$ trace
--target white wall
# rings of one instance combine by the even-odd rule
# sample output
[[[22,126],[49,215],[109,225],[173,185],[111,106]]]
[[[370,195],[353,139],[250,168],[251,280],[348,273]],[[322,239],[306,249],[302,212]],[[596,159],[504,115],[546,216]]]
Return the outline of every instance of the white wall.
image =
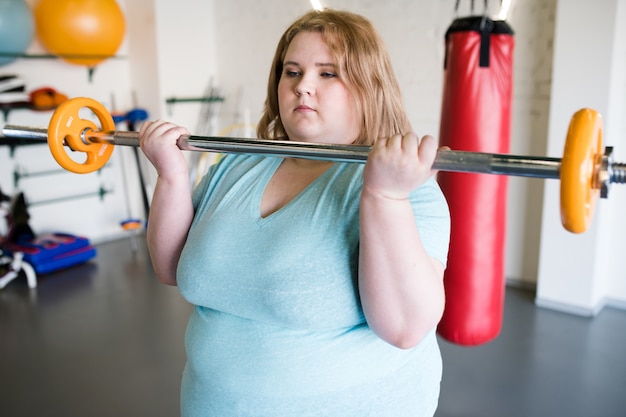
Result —
[[[559,158],[563,152],[547,153],[547,135],[552,74],[553,37],[556,5],[556,0],[514,1],[508,20],[515,33],[514,78],[511,143],[511,153],[522,155],[545,155]],[[508,219],[507,223],[506,274],[507,280],[533,286],[536,282],[541,224],[544,180],[509,177]],[[558,206],[553,206],[552,210],[558,213]]]
[[[604,115],[604,144],[612,146],[624,144],[624,114],[625,50],[626,38],[624,34],[626,0],[604,0],[591,3],[583,0],[571,0],[558,3],[552,90],[551,97],[548,151],[555,153],[562,150],[565,139],[563,127],[567,125],[572,114],[581,107],[592,107]],[[547,184],[545,188],[537,298],[537,304],[587,315],[594,315],[607,303],[626,305],[625,274],[619,259],[623,257],[621,235],[615,231],[623,230],[625,222],[618,208],[620,190],[614,187],[611,194],[614,200],[597,201],[595,215],[591,226],[585,234],[575,235],[560,229],[558,214],[551,209],[560,202],[558,184]],[[580,21],[600,23],[596,25],[580,25]]]
[[[194,129],[199,125],[199,118],[202,108],[202,102],[179,103],[171,105],[166,104],[167,98],[201,98],[211,83],[217,84],[217,69],[214,12],[213,1],[179,0],[175,2],[167,0],[133,0],[129,9],[129,18],[133,25],[130,32],[132,84],[137,96],[149,111],[151,120],[165,119],[188,127],[192,133],[201,134]],[[146,178],[147,191],[150,198],[156,177],[155,171],[142,155],[142,169]]]
[[[607,115],[607,130],[610,134],[610,145],[615,146],[614,156],[616,161],[626,161],[626,1],[621,0],[617,5],[613,57],[612,79],[611,84],[612,92],[609,103],[610,109]],[[626,222],[623,215],[623,209],[626,205],[626,193],[620,189],[622,185],[615,185],[609,195],[611,203],[608,208],[612,225],[610,252],[607,269],[609,274],[608,287],[606,291],[608,302],[613,305],[618,305],[626,308],[626,257],[622,255],[623,239],[626,234]]]

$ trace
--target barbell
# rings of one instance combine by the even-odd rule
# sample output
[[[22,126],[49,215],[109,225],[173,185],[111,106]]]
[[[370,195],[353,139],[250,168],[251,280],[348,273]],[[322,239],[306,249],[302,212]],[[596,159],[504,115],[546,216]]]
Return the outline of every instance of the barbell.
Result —
[[[626,164],[612,162],[612,147],[602,148],[602,117],[597,111],[585,108],[574,113],[568,129],[562,158],[538,157],[449,150],[438,150],[432,169],[452,172],[503,175],[551,179],[560,179],[560,198],[561,218],[564,228],[573,233],[582,233],[587,229],[591,221],[597,197],[607,198],[610,183],[626,183]],[[114,145],[139,146],[139,134],[135,132],[116,131],[113,118],[103,105],[91,98],[80,97],[69,100],[60,105],[53,114],[47,129],[9,125],[3,127],[3,136],[46,140],[54,159],[66,170],[76,173],[91,173],[105,166],[113,151]],[[341,162],[365,163],[371,148],[367,146],[309,143],[275,140],[260,140],[226,137],[206,137],[189,135],[180,137],[178,147],[183,150],[227,153],[260,154],[269,156],[290,157]],[[99,129],[91,119],[82,118],[80,113],[84,107],[92,111],[100,123]],[[85,153],[85,161],[79,162],[65,151],[66,145],[71,151]]]

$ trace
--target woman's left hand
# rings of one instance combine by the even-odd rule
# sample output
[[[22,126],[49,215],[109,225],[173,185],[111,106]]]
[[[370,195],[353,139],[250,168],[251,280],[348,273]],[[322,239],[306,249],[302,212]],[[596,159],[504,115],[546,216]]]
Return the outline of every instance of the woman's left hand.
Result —
[[[380,138],[374,145],[368,157],[364,172],[364,189],[373,194],[392,199],[406,199],[412,191],[424,183],[435,172],[432,168],[437,152],[437,146],[433,136],[425,135],[420,141],[417,135],[412,132],[403,136],[397,135],[387,138]]]

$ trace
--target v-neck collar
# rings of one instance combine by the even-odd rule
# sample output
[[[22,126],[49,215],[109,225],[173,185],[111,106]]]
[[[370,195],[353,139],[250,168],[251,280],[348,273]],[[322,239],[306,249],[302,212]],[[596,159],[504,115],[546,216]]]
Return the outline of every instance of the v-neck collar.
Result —
[[[270,181],[284,160],[283,158],[272,158],[271,164],[263,171],[263,175],[259,180],[254,193],[254,202],[251,206],[258,225],[261,226],[270,222],[275,218],[284,215],[283,213],[290,211],[292,206],[294,206],[305,194],[310,192],[321,180],[333,170],[337,164],[332,164],[283,206],[277,210],[264,217],[261,216],[261,204],[264,193]]]

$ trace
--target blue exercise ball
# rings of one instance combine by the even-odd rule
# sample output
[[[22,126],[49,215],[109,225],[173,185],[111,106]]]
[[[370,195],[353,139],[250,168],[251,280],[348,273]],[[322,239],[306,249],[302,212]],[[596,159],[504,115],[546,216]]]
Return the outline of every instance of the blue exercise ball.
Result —
[[[3,55],[4,54],[23,54],[31,43],[34,35],[34,18],[31,10],[24,0],[0,0],[0,65],[8,64],[17,58],[17,56]]]

